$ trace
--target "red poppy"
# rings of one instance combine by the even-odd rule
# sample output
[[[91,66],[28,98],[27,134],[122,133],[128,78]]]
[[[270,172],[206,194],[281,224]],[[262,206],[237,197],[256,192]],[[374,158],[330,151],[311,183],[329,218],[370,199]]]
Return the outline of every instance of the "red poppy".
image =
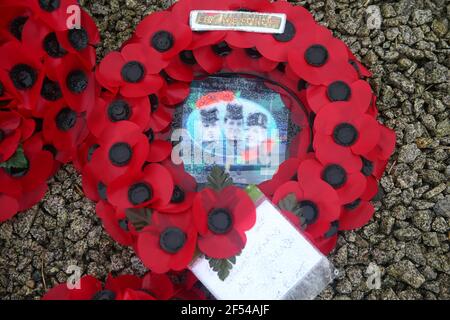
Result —
[[[363,114],[354,108],[353,105],[347,102],[336,102],[328,105],[321,110],[317,115],[314,122],[315,135],[314,138],[314,147],[318,159],[323,162],[331,161],[337,157],[348,164],[348,166],[361,167],[361,161],[358,155],[365,155],[375,148],[380,138],[381,125],[372,117],[366,114]]]
[[[188,212],[175,214],[161,214],[157,212],[153,212],[151,225],[147,226],[139,233],[137,243],[135,248],[144,265],[149,268],[152,272],[159,273],[164,273],[170,270],[181,270],[186,268],[193,258],[196,246],[197,232],[192,222],[192,212]]]
[[[109,124],[121,121],[129,121],[135,123],[143,132],[147,127],[150,120],[150,111],[151,111],[149,99],[147,97],[133,98],[125,98],[118,94],[116,95],[109,92],[104,92],[101,96],[96,98],[96,106],[88,116],[88,126],[91,133],[97,137],[101,136],[102,132]]]
[[[308,179],[303,177],[299,177],[299,181],[289,181],[277,188],[273,197],[273,202],[278,205],[288,196],[294,194],[298,203],[298,207],[300,211],[300,216],[297,216],[297,226],[302,219],[306,227],[306,232],[315,237],[322,235],[329,229],[330,223],[338,219],[341,211],[339,199],[334,189],[329,185],[320,179]]]
[[[315,246],[317,248],[325,255],[327,256],[328,255],[333,251],[336,246],[338,238],[338,234],[331,235],[333,236],[327,237],[323,236],[315,239],[311,239],[311,241]],[[334,233],[335,227],[332,229],[333,233]]]
[[[339,220],[339,230],[350,230],[357,229],[362,227],[368,223],[372,217],[375,211],[373,205],[369,201],[359,198],[353,202],[347,204],[342,207],[342,212],[341,216]]]
[[[93,154],[98,148],[99,146],[97,142],[97,137],[96,137],[91,134],[88,135],[88,136],[81,145],[77,148],[76,155],[74,155],[73,164],[77,171],[81,172],[85,165],[87,164],[91,161]]]
[[[271,71],[277,67],[278,63],[270,60],[264,57],[258,52],[256,48],[252,48],[242,49],[234,48],[231,52],[225,59],[225,67],[229,69],[234,72],[257,72],[262,73]]]
[[[53,60],[47,60],[46,65],[46,70],[50,78],[58,80],[60,89],[64,98],[69,106],[74,110],[79,112],[91,110],[94,106],[96,92],[96,84],[94,75],[90,68],[86,68],[80,59],[74,55],[67,55],[61,61]]]
[[[169,204],[174,187],[172,178],[170,172],[165,168],[159,164],[148,164],[141,173],[141,171],[122,176],[107,185],[107,195],[108,201],[119,209],[136,208],[142,208],[147,206],[156,207],[163,207]]]
[[[317,113],[324,107],[332,102],[343,101],[347,101],[349,106],[351,105],[352,109],[357,109],[364,113],[371,103],[373,94],[370,85],[365,81],[361,80],[357,80],[353,82],[339,81],[339,80],[325,84],[327,85],[309,86],[306,90],[306,97],[310,108],[313,112]]]
[[[333,37],[331,31],[322,26],[316,25],[311,25],[304,34],[299,37],[299,41],[289,50],[288,60],[290,65],[295,73],[302,79],[311,84],[317,85],[326,83],[337,80],[350,81],[355,78],[356,71],[348,62],[348,51],[346,45],[340,40]]]
[[[287,15],[287,20],[284,33],[280,34],[259,34],[255,36],[256,47],[263,56],[274,61],[280,62],[284,62],[288,60],[288,54],[294,46],[308,40],[311,36],[310,34],[315,27],[315,23],[311,14],[304,8],[300,6],[296,6],[284,1],[279,1],[272,3],[267,3],[265,8],[263,8],[263,12],[279,13],[283,13]]]
[[[96,61],[96,52],[95,47],[100,41],[100,36],[96,24],[86,11],[81,10],[80,18],[81,24],[79,28],[67,29],[56,33],[58,41],[63,48],[72,53],[78,56],[89,66],[94,66]]]
[[[189,27],[190,14],[192,10],[224,10],[227,8],[225,2],[214,2],[202,0],[191,0],[189,1],[179,1],[175,4],[171,10],[173,19],[178,21]],[[208,46],[220,42],[225,37],[226,33],[225,31],[216,31],[198,32],[192,31],[192,40],[188,47],[190,50],[195,49],[201,47]]]
[[[84,115],[76,111],[72,108],[66,105],[63,100],[55,103],[49,104],[46,109],[49,109],[45,115],[43,126],[43,134],[46,140],[59,150],[73,150],[77,148],[88,135],[88,130],[86,126],[86,120]]]
[[[67,12],[69,8],[75,8],[72,6],[76,6],[80,10],[82,10],[79,5],[77,0],[70,0],[48,1],[37,1],[19,0],[18,3],[23,2],[30,6],[37,18],[38,18],[44,23],[56,30],[63,30],[67,29],[68,19],[70,16],[68,12]]]
[[[0,223],[10,219],[11,218],[15,215],[16,215],[19,210],[19,206],[20,206],[19,202],[16,198],[15,195],[11,195],[9,188],[11,188],[5,184],[1,183],[3,184],[0,184],[0,206],[2,209],[0,212]]]
[[[223,41],[216,44],[209,46],[200,47],[192,51],[196,60],[200,67],[204,69],[207,73],[211,74],[216,73],[222,69],[224,62],[224,58],[230,54],[233,49],[224,41]]]
[[[31,119],[27,119],[23,117],[18,113],[14,111],[7,111],[3,112],[0,112],[0,163],[6,161],[15,153],[18,146],[20,142],[26,140],[32,135],[35,128],[35,122]]]
[[[161,102],[169,106],[175,106],[180,103],[184,101],[189,95],[190,91],[190,84],[183,82],[172,82],[170,83],[164,83],[164,84],[160,92]]]
[[[159,57],[165,60],[169,60],[184,50],[190,45],[192,38],[192,33],[190,28],[185,21],[178,20],[179,16],[168,11],[164,11],[162,12],[156,12],[146,17],[140,22],[136,28],[135,35],[138,40],[144,45],[149,47]]]
[[[162,165],[170,171],[174,183],[174,187],[170,203],[166,206],[161,206],[158,210],[164,213],[171,213],[184,212],[191,208],[194,198],[195,198],[197,185],[195,178],[186,172],[183,164],[176,165],[169,159],[162,162]]]
[[[125,97],[140,97],[155,93],[163,86],[163,79],[157,74],[169,63],[160,59],[153,49],[138,43],[132,43],[123,47],[120,52],[111,52],[101,61],[96,71],[96,77],[102,86],[113,92],[120,91],[120,94]]]
[[[51,289],[44,295],[43,300],[154,300],[154,298],[142,291],[140,291],[142,286],[142,279],[133,275],[123,275],[116,277],[112,277],[109,273],[104,288],[100,281],[89,275],[84,276],[80,279],[79,288],[68,289],[67,284],[61,284]]]
[[[322,179],[335,189],[342,205],[352,202],[359,198],[366,188],[366,179],[360,171],[362,167],[356,168],[348,168],[343,161],[337,158],[331,162],[320,163],[319,161],[312,159],[308,159],[304,161],[299,165],[298,172],[299,181],[300,180],[308,181],[314,179]]]
[[[154,297],[159,300],[168,300],[172,298],[175,294],[175,287],[168,275],[164,274],[159,274],[152,272],[148,272],[142,280],[142,290],[150,294]]]
[[[1,46],[0,55],[0,69],[7,73],[8,76],[3,79],[7,88],[14,88],[14,91],[9,93],[12,94],[18,99],[25,109],[32,110],[39,96],[44,78],[43,66],[37,57],[33,56],[26,47],[18,42],[9,42]]]
[[[2,18],[0,22],[0,45],[3,39],[4,43],[5,42],[13,40],[16,41],[22,41],[22,31],[27,22],[32,15],[31,11],[28,7],[22,6],[18,6],[11,1],[3,1],[0,5],[2,13]]]
[[[135,242],[135,238],[131,232],[130,233],[128,222],[126,218],[118,218],[116,211],[113,206],[112,206],[105,201],[99,201],[96,206],[96,213],[101,220],[104,227],[107,233],[116,241],[120,244],[124,246],[131,246]]]
[[[149,103],[150,110],[149,115],[150,115],[149,124],[149,129],[151,129],[155,132],[161,132],[169,126],[173,119],[173,115],[174,111],[173,108],[168,108],[165,104],[161,102],[159,96],[155,94],[151,94],[146,98]]]
[[[121,176],[125,176],[128,173],[140,172],[148,156],[149,149],[148,138],[144,135],[136,124],[128,121],[122,121],[108,125],[103,132],[102,136],[98,140],[99,148],[93,153],[91,161],[92,167],[100,180],[107,184]]]
[[[396,142],[396,135],[395,131],[384,126],[380,125],[379,127],[380,131],[380,138],[375,146],[369,153],[365,155],[366,158],[373,161],[378,160],[387,160],[394,153]]]
[[[69,289],[66,283],[60,284],[56,286],[51,289],[43,296],[42,300],[92,300],[95,295],[102,290],[102,285],[100,281],[91,276],[87,275],[81,278],[79,284],[79,288]]]
[[[214,191],[213,189],[207,188],[198,193],[193,204],[193,218],[199,233],[198,244],[199,250],[209,257],[220,259],[233,257],[240,253],[246,244],[246,237],[245,232],[253,227],[256,221],[256,209],[253,202],[245,191],[233,186],[229,186],[218,192]]]

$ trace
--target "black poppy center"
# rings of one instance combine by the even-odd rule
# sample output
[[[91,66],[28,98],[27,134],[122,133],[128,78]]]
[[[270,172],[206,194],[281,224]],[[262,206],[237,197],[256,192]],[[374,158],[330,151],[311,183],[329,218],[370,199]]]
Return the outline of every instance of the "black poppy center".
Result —
[[[125,166],[129,163],[132,157],[132,149],[130,145],[126,143],[117,143],[112,146],[109,151],[109,158],[112,163],[116,166],[120,167]]]
[[[187,238],[186,234],[180,229],[176,227],[169,227],[162,232],[160,236],[160,245],[163,250],[169,253],[174,254],[181,250],[186,242]]]
[[[222,57],[224,57],[230,54],[232,50],[228,45],[228,44],[224,41],[212,46],[212,51],[213,49],[214,53]]]
[[[185,200],[185,193],[179,186],[175,186],[172,195],[170,203],[171,202],[176,204],[181,203]]]
[[[128,232],[129,230],[128,224],[128,220],[126,219],[122,219],[118,221],[119,223],[119,227],[123,230]]]
[[[123,79],[127,82],[132,83],[136,83],[140,82],[144,78],[145,70],[144,66],[139,62],[137,61],[132,61],[127,63],[122,67],[121,74]]]
[[[330,238],[337,234],[339,230],[339,221],[334,221],[333,223],[332,221],[330,228],[325,234],[325,238]]]
[[[292,40],[295,36],[296,32],[296,29],[294,25],[290,21],[286,21],[286,24],[284,32],[280,34],[273,34],[273,36],[277,41],[282,42],[288,42]]]
[[[345,208],[349,210],[353,210],[357,208],[360,204],[361,203],[361,199],[356,199],[356,200],[352,202],[345,205],[344,206]]]
[[[16,178],[20,178],[24,176],[28,173],[30,166],[30,164],[28,158],[25,157],[26,163],[27,164],[24,168],[20,168],[14,167],[4,168],[5,172],[12,177]]]
[[[0,142],[3,141],[6,135],[4,131],[1,129],[0,130]]]
[[[258,59],[262,57],[261,53],[255,48],[249,48],[245,49],[245,51],[247,55],[248,56],[253,59]]]
[[[104,290],[97,292],[92,298],[92,300],[115,300],[116,296],[116,295],[113,291],[109,290]]]
[[[131,186],[128,191],[128,197],[130,202],[134,205],[140,205],[152,199],[153,194],[152,187],[145,183],[140,182],[142,183],[137,183]]]
[[[194,56],[192,51],[190,50],[183,50],[185,51],[181,51],[179,55],[181,61],[186,64],[189,65],[195,65],[197,62]]]
[[[53,158],[57,158],[56,157],[58,153],[58,152],[55,146],[51,144],[48,144],[44,145],[42,149],[51,153],[53,157]]]
[[[153,130],[151,129],[150,129],[144,133],[146,135],[149,142],[150,143],[152,143],[155,139],[155,135]]]
[[[87,31],[83,28],[73,28],[75,29],[70,29],[68,32],[68,39],[70,43],[74,49],[80,51],[84,49],[88,46],[89,42],[89,37]]]
[[[332,164],[326,167],[324,171],[322,176],[323,180],[327,182],[329,184],[336,189],[342,187],[345,183],[347,179],[347,174],[345,170],[341,166]]]
[[[2,97],[3,96],[5,92],[4,91],[4,87],[3,83],[0,82],[0,97]]]
[[[112,102],[111,103],[108,108],[108,115],[109,119],[113,122],[124,121],[122,120],[127,120],[129,119],[131,115],[131,111],[130,107],[126,101],[122,100],[116,100]]]
[[[297,90],[299,91],[306,90],[308,88],[308,84],[305,80],[301,79],[300,79],[297,84]]]
[[[68,74],[66,81],[66,84],[69,90],[77,94],[81,93],[86,90],[86,89],[88,85],[88,79],[86,75],[83,71],[79,70],[75,70]]]
[[[100,146],[98,144],[94,144],[90,146],[87,153],[87,161],[90,162],[94,153]]]
[[[30,89],[35,83],[37,79],[37,73],[31,66],[24,64],[19,64],[15,66],[10,70],[10,77],[14,85],[17,89],[22,90]]]
[[[151,109],[152,114],[154,112],[158,109],[159,103],[159,99],[157,95],[153,94],[151,94],[150,96],[149,94],[149,98]]]
[[[67,107],[65,108],[64,108],[57,114],[55,119],[57,128],[63,131],[67,131],[74,127],[77,121],[77,113],[71,109]]]
[[[305,59],[306,61],[309,65],[319,67],[323,65],[327,62],[328,58],[328,53],[327,49],[323,46],[321,45],[312,45],[306,50],[305,55]]]
[[[19,16],[12,20],[9,26],[9,30],[12,35],[18,40],[21,41],[22,39],[22,34],[23,28],[28,18],[27,16]]]
[[[167,31],[162,30],[157,32],[152,36],[151,40],[151,44],[153,48],[159,52],[165,52],[169,50],[173,47],[175,40],[173,34]]]
[[[56,101],[62,98],[62,92],[58,82],[52,80],[46,77],[43,82],[43,84],[41,90],[41,95],[45,100],[52,101]]]
[[[303,201],[302,200],[299,204],[300,210],[301,208],[301,213],[305,220],[305,223],[308,225],[315,223],[317,220],[319,212],[317,205],[314,202],[307,200]]]
[[[43,43],[43,47],[47,54],[51,57],[56,58],[60,58],[67,54],[66,50],[62,48],[58,40],[55,32],[51,32],[44,38]]]
[[[102,182],[100,180],[97,185],[97,190],[99,195],[102,200],[107,200],[107,189],[106,185]]]
[[[358,137],[358,133],[356,129],[353,125],[346,123],[342,123],[335,127],[333,134],[334,140],[334,141],[338,144],[342,146],[352,146],[356,141]]]
[[[361,157],[363,164],[362,170],[361,171],[366,177],[371,176],[374,170],[374,166],[373,162],[363,157]]]
[[[351,89],[345,82],[341,81],[335,81],[328,86],[327,93],[328,98],[332,101],[347,101],[350,99],[351,93]]]
[[[39,5],[41,9],[48,12],[52,12],[56,10],[60,7],[60,0],[39,0]]]
[[[208,227],[213,233],[220,234],[224,234],[230,231],[232,227],[232,217],[229,211],[226,209],[218,208],[220,209],[215,209],[210,212],[208,216]]]

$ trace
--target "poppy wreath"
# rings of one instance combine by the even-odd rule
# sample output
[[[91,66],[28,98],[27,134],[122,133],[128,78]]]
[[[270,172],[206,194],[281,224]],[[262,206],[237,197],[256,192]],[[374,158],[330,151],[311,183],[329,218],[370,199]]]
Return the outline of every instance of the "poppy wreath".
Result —
[[[97,279],[87,274],[81,278],[77,287],[69,288],[66,283],[57,285],[51,289],[43,296],[42,300],[206,300],[205,292],[196,287],[198,280],[191,272],[187,271],[177,273],[165,274],[147,273],[143,278],[133,275],[122,275],[115,277],[109,274],[104,285]]]
[[[395,148],[395,133],[377,121],[376,99],[366,79],[372,75],[355,57],[341,40],[334,38],[330,30],[317,24],[307,10],[284,1],[272,2],[265,0],[227,0],[214,2],[202,0],[180,0],[166,11],[150,14],[138,25],[134,34],[119,50],[108,53],[96,68],[95,75],[101,89],[96,99],[96,106],[87,115],[88,137],[79,149],[76,165],[83,175],[83,188],[87,196],[97,203],[96,211],[107,231],[119,243],[133,247],[146,266],[156,274],[185,269],[198,254],[205,254],[210,260],[210,266],[219,268],[227,258],[229,266],[245,245],[245,232],[255,224],[255,208],[246,194],[232,184],[226,173],[213,169],[208,188],[198,192],[195,180],[184,169],[183,165],[175,165],[170,159],[172,145],[169,140],[174,109],[188,97],[193,79],[221,73],[250,74],[267,80],[267,85],[280,93],[291,113],[291,121],[305,129],[291,141],[288,157],[271,180],[261,183],[259,187],[279,208],[282,213],[326,255],[336,246],[338,232],[363,227],[375,213],[371,201],[378,192],[378,183]],[[281,34],[268,34],[232,31],[193,32],[189,25],[190,11],[203,9],[283,13],[287,16],[286,30]],[[222,97],[208,95],[202,103],[229,98],[226,94]]]
[[[0,223],[12,217],[18,212],[28,209],[40,201],[47,191],[47,180],[57,171],[61,164],[67,163],[72,160],[78,147],[85,139],[89,133],[86,124],[86,114],[93,107],[96,84],[93,70],[95,66],[96,54],[95,46],[99,41],[99,34],[95,24],[91,17],[79,7],[77,0],[46,1],[36,0],[3,0],[0,4],[2,15],[0,23],[0,208]],[[76,28],[68,28],[67,21],[69,17],[66,10],[70,5],[80,10],[81,25]]]

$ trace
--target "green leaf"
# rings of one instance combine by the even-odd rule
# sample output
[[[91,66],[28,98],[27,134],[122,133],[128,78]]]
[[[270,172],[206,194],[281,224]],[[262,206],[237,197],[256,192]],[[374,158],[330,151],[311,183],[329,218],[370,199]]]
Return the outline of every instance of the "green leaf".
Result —
[[[288,195],[279,202],[278,206],[281,210],[288,211],[292,213],[300,218],[300,227],[303,229],[307,228],[306,227],[306,221],[303,215],[303,211],[298,202],[294,193]]]
[[[5,162],[0,163],[0,168],[12,168],[23,169],[28,167],[28,161],[24,153],[24,151],[21,145],[19,145],[14,155],[12,156]]]
[[[152,210],[148,208],[141,208],[139,209],[127,209],[126,208],[125,213],[128,219],[133,225],[137,231],[140,231],[145,227],[151,224]]]
[[[205,257],[209,262],[209,264],[213,271],[217,272],[219,279],[223,281],[229,276],[230,272],[235,264],[236,264],[236,257],[240,255],[239,253],[238,255],[227,259],[216,259],[205,256]]]
[[[214,166],[211,171],[210,175],[207,177],[208,182],[207,186],[217,191],[221,191],[225,187],[233,185],[233,180],[229,174],[224,171],[224,170],[217,166]]]

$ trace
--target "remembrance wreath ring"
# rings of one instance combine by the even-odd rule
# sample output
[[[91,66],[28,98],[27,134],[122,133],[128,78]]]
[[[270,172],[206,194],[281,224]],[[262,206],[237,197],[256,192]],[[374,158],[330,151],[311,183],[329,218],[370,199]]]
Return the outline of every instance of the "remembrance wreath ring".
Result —
[[[12,1],[4,1],[12,20],[21,24],[22,37],[5,37],[13,24],[2,26],[0,58],[0,100],[9,102],[1,104],[0,123],[0,161],[8,160],[22,142],[29,163],[19,177],[13,168],[0,169],[0,203],[9,205],[9,214],[0,216],[3,221],[40,200],[47,187],[38,188],[32,181],[45,181],[56,168],[55,163],[73,162],[82,175],[84,193],[96,203],[96,211],[108,233],[120,244],[132,246],[147,267],[156,274],[186,269],[198,251],[213,259],[227,259],[237,255],[245,245],[245,232],[254,226],[256,216],[254,204],[243,190],[229,184],[225,175],[216,174],[223,184],[221,188],[206,188],[198,193],[195,179],[171,161],[172,143],[168,140],[175,108],[188,97],[192,80],[215,74],[233,73],[244,77],[254,75],[267,80],[267,85],[279,92],[291,113],[292,122],[304,129],[290,144],[290,159],[282,163],[273,178],[259,185],[264,194],[276,204],[287,218],[326,255],[335,247],[338,231],[359,228],[371,219],[374,209],[370,202],[378,192],[378,183],[395,148],[395,133],[377,122],[376,98],[366,80],[371,74],[355,57],[342,41],[333,37],[331,31],[316,23],[308,10],[284,1],[271,3],[266,0],[226,0],[214,2],[203,0],[180,0],[167,10],[150,14],[138,25],[132,38],[118,51],[109,52],[92,73],[98,33],[90,17],[83,13],[85,27],[75,35],[62,27],[55,31],[41,19],[50,16],[51,8],[42,8],[43,1],[23,1],[42,5],[15,6]],[[280,13],[287,14],[286,30],[281,34],[268,34],[234,31],[193,32],[188,24],[191,10],[223,10]],[[28,128],[29,121],[43,118],[43,129]],[[40,38],[27,37],[27,28],[38,28]],[[39,92],[49,93],[50,102],[43,103]],[[22,203],[19,197],[30,196],[31,189],[34,197]],[[18,135],[12,143],[6,143],[8,135]],[[57,29],[62,24],[57,18],[52,26]],[[303,106],[290,102],[293,95]],[[6,189],[6,185],[17,185],[16,190]],[[34,57],[25,51],[33,47]],[[10,150],[6,155],[4,145]]]

